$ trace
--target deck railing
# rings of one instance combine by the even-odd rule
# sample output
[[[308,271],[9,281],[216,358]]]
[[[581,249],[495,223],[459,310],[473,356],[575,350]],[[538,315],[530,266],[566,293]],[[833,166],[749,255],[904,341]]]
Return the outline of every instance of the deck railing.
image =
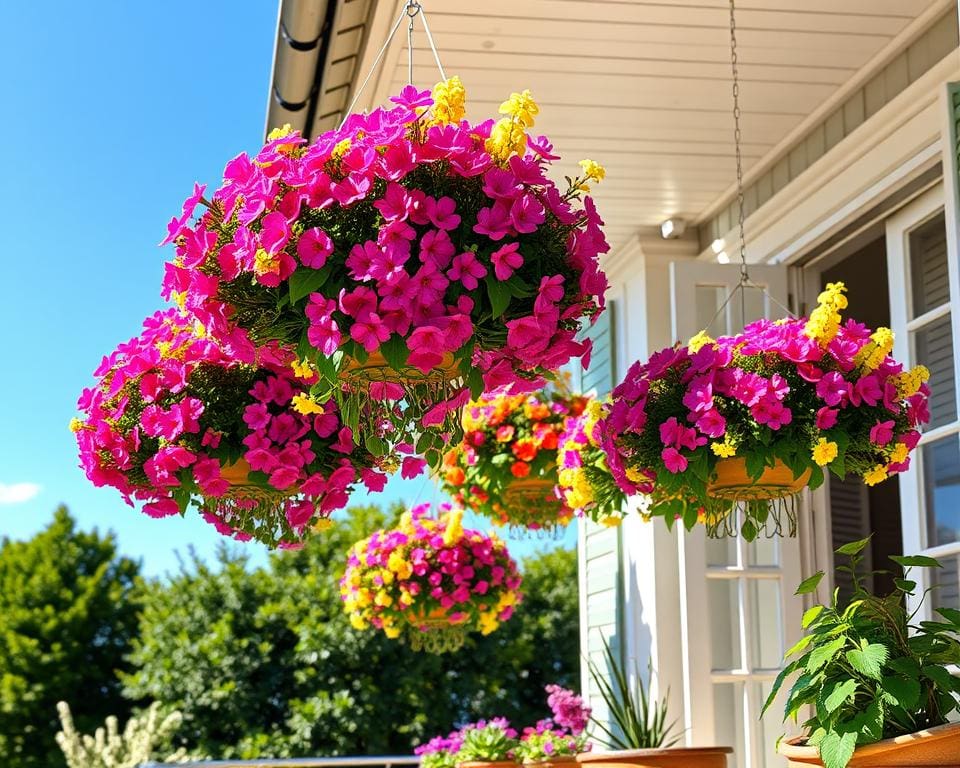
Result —
[[[348,757],[302,758],[235,760],[212,760],[173,764],[156,762],[144,763],[139,768],[397,768],[401,766],[417,766],[421,758],[413,756],[350,756]]]

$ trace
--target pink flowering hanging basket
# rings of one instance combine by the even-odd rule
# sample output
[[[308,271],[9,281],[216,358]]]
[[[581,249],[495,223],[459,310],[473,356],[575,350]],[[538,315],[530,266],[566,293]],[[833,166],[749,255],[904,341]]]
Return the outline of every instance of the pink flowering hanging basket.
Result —
[[[341,127],[308,141],[293,130],[275,131],[254,158],[242,153],[227,164],[223,185],[208,197],[199,185],[169,226],[168,242],[176,247],[176,258],[167,265],[163,292],[197,316],[214,337],[248,363],[265,344],[278,344],[319,370],[311,394],[321,403],[333,398],[358,444],[395,462],[412,445],[436,468],[450,436],[460,437],[460,414],[470,397],[503,386],[515,392],[534,391],[571,359],[588,358],[590,343],[581,339],[582,328],[602,311],[606,279],[599,267],[599,255],[609,250],[588,187],[604,178],[604,168],[588,160],[564,190],[552,182],[551,163],[559,159],[546,138],[528,133],[539,111],[529,92],[515,93],[499,108],[503,119],[472,124],[465,120],[463,84],[453,77],[429,92],[407,87],[385,108],[349,116]],[[205,209],[194,221],[197,205]]]

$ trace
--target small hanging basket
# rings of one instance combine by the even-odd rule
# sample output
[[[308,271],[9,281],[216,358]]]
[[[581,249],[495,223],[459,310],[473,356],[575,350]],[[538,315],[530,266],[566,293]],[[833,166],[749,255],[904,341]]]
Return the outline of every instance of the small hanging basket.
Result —
[[[777,458],[773,467],[767,467],[759,478],[753,480],[747,472],[745,460],[739,456],[718,461],[715,468],[715,475],[707,487],[707,493],[711,498],[735,501],[762,501],[779,499],[797,494],[808,484],[812,471],[808,469],[799,477],[795,477],[791,469]]]
[[[522,539],[534,534],[547,538],[559,539],[572,516],[572,514],[555,494],[556,482],[545,478],[524,478],[513,481],[504,491],[501,498],[501,503],[508,520],[521,519],[530,521],[525,525],[510,523],[509,530],[511,538]]]
[[[430,653],[440,654],[455,651],[462,647],[465,643],[467,632],[466,624],[470,617],[465,613],[457,620],[452,620],[444,609],[435,609],[425,616],[421,614],[411,614],[406,617],[409,625],[406,635],[407,640],[414,651],[424,650]]]

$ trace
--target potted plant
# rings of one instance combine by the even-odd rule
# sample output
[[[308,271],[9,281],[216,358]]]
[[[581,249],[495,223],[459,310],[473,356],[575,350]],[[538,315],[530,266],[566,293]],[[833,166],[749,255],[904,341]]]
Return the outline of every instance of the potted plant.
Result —
[[[669,526],[678,518],[689,528],[703,520],[714,535],[740,533],[753,540],[761,530],[795,533],[795,496],[802,488],[822,485],[825,469],[841,478],[852,473],[871,486],[907,468],[919,437],[918,427],[927,421],[928,372],[922,365],[909,371],[890,357],[894,338],[888,328],[871,329],[850,319],[844,323],[839,311],[847,306],[843,283],[828,284],[809,319],[760,320],[747,326],[742,333],[713,340],[701,333],[686,345],[657,352],[646,362],[633,364],[624,381],[614,389],[609,410],[600,427],[611,473],[624,493],[649,495],[648,514],[663,517]],[[737,508],[743,517],[739,525],[732,512]]]
[[[559,439],[558,461],[559,465],[557,493],[577,515],[587,515],[595,521],[609,525],[619,524],[627,497],[615,481],[610,471],[606,454],[602,447],[602,436],[599,429],[602,407],[600,402],[594,399],[587,404],[582,414],[567,421],[566,426]]]
[[[458,730],[452,732],[446,736],[436,736],[426,743],[415,748],[414,754],[420,757],[420,768],[456,768],[456,755],[459,751],[462,744],[462,732]]]
[[[537,531],[549,534],[561,531],[572,518],[573,512],[556,493],[559,439],[568,421],[581,415],[589,399],[560,387],[527,395],[511,395],[500,392],[469,402],[463,414],[464,439],[445,454],[440,475],[442,489],[452,496],[458,504],[485,516],[499,525],[508,525],[512,533]]]
[[[388,637],[406,639],[416,651],[422,648],[437,653],[454,650],[463,644],[467,632],[476,630],[488,635],[512,615],[515,606],[520,600],[521,576],[504,543],[495,537],[462,527],[462,511],[445,505],[439,518],[430,516],[430,504],[424,504],[404,513],[395,529],[377,531],[351,548],[341,583],[341,597],[355,629],[381,629]]]
[[[333,403],[321,408],[307,393],[316,374],[278,349],[261,349],[260,364],[243,364],[202,333],[192,318],[172,308],[146,319],[142,334],[117,348],[96,370],[97,384],[85,390],[77,404],[83,415],[72,422],[86,476],[96,485],[117,487],[128,503],[141,502],[145,513],[155,518],[184,513],[192,505],[222,533],[242,540],[254,538],[270,546],[297,547],[308,532],[325,524],[333,510],[344,507],[354,483],[361,481],[380,490],[387,477],[377,470],[379,460],[353,442],[350,430],[341,423]]]
[[[584,705],[582,698],[571,690],[555,685],[547,685],[546,690],[552,714],[551,718],[542,720],[532,727],[525,728],[516,751],[517,756],[522,763],[547,768],[564,763],[572,763],[577,755],[590,750],[592,746],[588,740],[585,730],[590,718],[590,708]]]
[[[853,579],[854,591],[849,600],[841,601],[836,590],[828,603],[811,606],[802,619],[806,634],[786,655],[792,659],[775,682],[763,711],[771,705],[789,677],[794,679],[785,703],[784,720],[795,719],[809,706],[814,712],[803,724],[806,735],[781,741],[779,749],[793,767],[813,765],[840,768],[848,766],[955,766],[960,762],[960,723],[947,724],[949,716],[960,712],[960,679],[952,676],[950,668],[960,664],[960,610],[937,608],[938,620],[915,622],[929,589],[911,610],[907,598],[914,597],[918,584],[909,578],[912,568],[940,568],[939,562],[926,556],[891,557],[905,572],[888,596],[877,596],[865,591],[857,570],[870,538],[842,546],[836,552],[850,556],[850,566],[843,566]],[[822,571],[801,584],[796,594],[814,593],[823,575]]]
[[[454,77],[423,93],[408,85],[388,107],[350,116],[339,129],[322,134],[310,144],[295,131],[277,130],[254,158],[241,154],[226,165],[223,185],[208,198],[199,186],[170,224],[166,242],[176,245],[176,257],[167,267],[163,294],[178,301],[238,355],[250,358],[261,345],[278,341],[315,365],[321,374],[311,393],[322,401],[333,396],[357,439],[378,455],[391,453],[397,444],[414,441],[433,467],[439,466],[447,432],[459,437],[460,414],[469,397],[505,385],[517,392],[534,391],[567,361],[587,355],[590,343],[576,340],[585,319],[601,312],[606,281],[598,265],[599,254],[609,250],[592,199],[580,197],[605,176],[603,167],[589,160],[563,190],[547,176],[556,157],[548,140],[528,133],[540,109],[527,91],[514,94],[500,106],[500,121],[466,122],[464,85]],[[204,211],[192,222],[198,204]]]
[[[605,640],[604,656],[609,675],[609,680],[592,659],[588,662],[591,677],[599,690],[610,715],[610,725],[592,716],[591,721],[601,734],[600,740],[610,751],[595,751],[578,755],[576,762],[586,764],[591,768],[727,768],[727,754],[733,753],[730,747],[676,747],[680,737],[672,735],[676,722],[668,722],[668,694],[660,702],[652,701],[637,669],[634,674],[635,684],[631,685],[619,661]]]
[[[458,768],[514,768],[517,764],[517,749],[519,744],[516,732],[505,718],[494,718],[488,721],[482,720],[464,727],[460,732],[460,746],[455,756],[455,761]]]

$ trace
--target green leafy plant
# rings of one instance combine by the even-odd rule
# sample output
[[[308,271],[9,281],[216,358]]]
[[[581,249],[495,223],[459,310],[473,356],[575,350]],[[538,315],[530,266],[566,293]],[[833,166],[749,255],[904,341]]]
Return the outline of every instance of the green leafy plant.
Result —
[[[960,680],[952,676],[947,666],[960,663],[960,610],[937,608],[941,620],[913,622],[930,590],[926,590],[912,613],[907,607],[907,597],[915,595],[918,584],[909,577],[913,567],[940,568],[938,561],[925,556],[891,557],[904,571],[903,578],[895,578],[895,589],[883,598],[866,592],[856,571],[869,538],[841,546],[836,553],[850,556],[850,565],[841,568],[852,576],[854,592],[849,600],[841,603],[837,589],[828,605],[817,604],[805,612],[802,626],[808,632],[785,656],[794,658],[779,675],[763,710],[769,709],[788,677],[795,677],[785,707],[784,718],[796,721],[802,708],[812,706],[815,714],[804,723],[809,745],[818,747],[825,768],[844,768],[858,746],[944,724],[952,712],[960,711]],[[802,582],[796,594],[814,593],[823,577],[822,571]]]
[[[503,718],[495,718],[488,722],[480,721],[474,725],[465,727],[462,731],[463,740],[459,751],[456,755],[456,763],[471,762],[488,762],[513,761],[519,743],[515,732]]]
[[[589,671],[600,692],[609,712],[611,720],[610,725],[591,715],[591,721],[603,735],[599,740],[612,749],[644,749],[669,748],[679,742],[679,737],[669,737],[677,722],[667,723],[669,690],[660,702],[652,701],[639,673],[635,674],[636,684],[631,686],[617,657],[604,639],[604,656],[611,679],[607,679],[594,661],[589,660]]]

